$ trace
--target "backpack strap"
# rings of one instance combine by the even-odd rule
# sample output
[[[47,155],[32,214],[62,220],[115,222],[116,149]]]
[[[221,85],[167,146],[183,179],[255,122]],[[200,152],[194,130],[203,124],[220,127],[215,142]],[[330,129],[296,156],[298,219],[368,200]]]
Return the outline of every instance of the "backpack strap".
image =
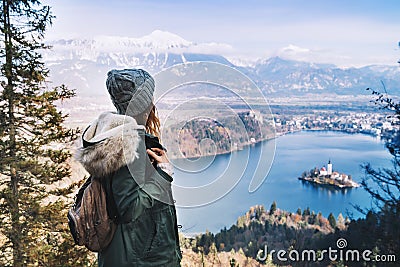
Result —
[[[107,212],[110,218],[117,224],[121,223],[122,219],[117,207],[114,197],[112,187],[113,174],[108,176],[101,179],[101,183],[104,188],[105,188],[106,194],[106,202]]]
[[[78,205],[78,202],[82,202],[80,201],[82,200],[85,189],[88,187],[91,182],[92,176],[89,176],[84,183],[79,189],[77,194],[75,195],[74,206]]]

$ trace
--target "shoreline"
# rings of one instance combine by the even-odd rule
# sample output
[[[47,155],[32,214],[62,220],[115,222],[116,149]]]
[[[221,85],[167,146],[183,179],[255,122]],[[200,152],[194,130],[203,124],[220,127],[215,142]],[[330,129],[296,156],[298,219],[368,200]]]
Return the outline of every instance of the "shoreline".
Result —
[[[233,152],[237,152],[245,149],[250,146],[255,145],[256,145],[265,141],[269,141],[277,138],[280,136],[277,136],[273,137],[267,138],[253,142],[247,143],[237,148],[232,149],[228,151],[221,152],[213,154],[210,154],[198,156],[179,157],[170,157],[173,159],[191,159],[195,160],[200,158],[203,157],[215,156],[220,155],[224,155],[229,154]]]
[[[298,129],[300,130],[296,130],[290,131],[277,133],[272,137],[268,137],[264,139],[259,140],[255,142],[251,142],[243,145],[237,148],[234,148],[228,151],[220,152],[218,152],[214,154],[210,154],[197,156],[179,157],[171,157],[171,159],[185,159],[194,160],[198,159],[202,157],[207,157],[211,156],[224,155],[234,152],[240,151],[250,146],[259,144],[266,141],[270,141],[286,135],[293,134],[301,132],[334,132],[348,134],[352,135],[357,134],[361,134],[373,137],[378,138],[382,141],[382,137],[369,132],[361,132],[363,131],[352,132],[344,130],[326,129]]]

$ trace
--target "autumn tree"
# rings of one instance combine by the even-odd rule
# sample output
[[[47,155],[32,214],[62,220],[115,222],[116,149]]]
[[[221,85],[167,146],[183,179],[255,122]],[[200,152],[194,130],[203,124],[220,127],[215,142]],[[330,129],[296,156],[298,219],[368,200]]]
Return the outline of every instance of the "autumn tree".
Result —
[[[340,230],[344,230],[346,226],[345,225],[345,220],[342,214],[343,213],[339,213],[338,217],[337,218],[336,225]]]
[[[60,145],[71,141],[76,135],[76,130],[66,129],[63,123],[67,117],[56,108],[59,101],[73,97],[75,93],[64,86],[49,89],[46,80],[49,73],[42,60],[41,51],[48,48],[43,41],[45,31],[54,18],[49,6],[42,5],[39,0],[1,0],[0,35],[0,61],[1,65],[0,92],[0,258],[0,266],[83,266],[88,262],[86,251],[74,249],[71,253],[73,244],[68,234],[65,219],[66,203],[60,200],[59,196],[69,193],[71,188],[63,189],[52,187],[55,183],[71,175],[67,161],[71,154]]]

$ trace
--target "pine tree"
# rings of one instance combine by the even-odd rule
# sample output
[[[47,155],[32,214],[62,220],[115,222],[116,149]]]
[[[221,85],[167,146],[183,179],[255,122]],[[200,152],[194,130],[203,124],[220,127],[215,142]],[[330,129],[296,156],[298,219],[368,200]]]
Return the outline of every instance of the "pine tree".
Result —
[[[336,220],[333,214],[331,212],[328,217],[328,220],[330,225],[334,230],[336,226]]]
[[[310,209],[308,206],[303,212],[303,216],[309,216],[311,214]]]
[[[272,215],[274,214],[277,208],[277,205],[275,201],[273,201],[273,203],[271,205],[270,209],[269,214]]]
[[[296,212],[298,215],[302,215],[302,213],[301,208],[298,208]]]
[[[65,222],[66,204],[57,196],[69,194],[72,188],[58,189],[50,186],[71,174],[67,163],[71,153],[58,145],[72,141],[78,131],[64,128],[65,115],[58,111],[56,104],[60,101],[74,96],[74,92],[63,86],[49,89],[46,82],[48,71],[42,61],[41,51],[48,48],[43,42],[45,30],[52,22],[53,16],[49,6],[44,6],[37,0],[1,0],[0,35],[0,59],[2,75],[0,93],[0,249],[0,266],[84,266],[88,261],[86,252],[80,249],[74,249],[72,241],[67,232],[67,226]]]

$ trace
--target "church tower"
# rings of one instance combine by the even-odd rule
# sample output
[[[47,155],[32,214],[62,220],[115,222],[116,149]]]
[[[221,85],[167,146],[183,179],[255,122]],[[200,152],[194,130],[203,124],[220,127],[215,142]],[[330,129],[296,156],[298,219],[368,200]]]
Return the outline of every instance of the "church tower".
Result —
[[[330,175],[332,174],[332,164],[330,160],[329,161],[327,167],[327,174]]]

